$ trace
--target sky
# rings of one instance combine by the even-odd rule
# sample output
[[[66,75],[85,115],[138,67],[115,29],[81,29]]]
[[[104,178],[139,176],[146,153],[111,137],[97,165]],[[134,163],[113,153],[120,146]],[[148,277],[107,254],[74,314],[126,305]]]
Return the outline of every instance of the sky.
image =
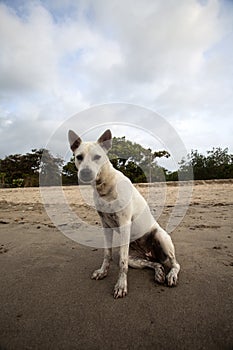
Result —
[[[93,129],[92,137],[98,137],[104,126],[112,125],[114,136],[124,136],[154,150],[168,146],[170,152],[174,152],[178,142],[182,142],[187,152],[196,149],[203,153],[215,147],[228,147],[233,154],[233,0],[123,0],[83,0],[77,1],[65,0],[31,1],[6,0],[0,2],[0,159],[10,154],[29,152],[32,148],[41,148],[49,145],[52,138],[60,154],[67,154],[69,147],[67,141],[67,128],[72,126],[77,133],[88,134],[87,130]],[[172,143],[166,137],[161,139],[160,132],[165,127],[169,138],[171,128],[175,132],[179,141]],[[148,118],[148,113],[155,113],[155,117]],[[162,116],[159,120],[156,115]]]

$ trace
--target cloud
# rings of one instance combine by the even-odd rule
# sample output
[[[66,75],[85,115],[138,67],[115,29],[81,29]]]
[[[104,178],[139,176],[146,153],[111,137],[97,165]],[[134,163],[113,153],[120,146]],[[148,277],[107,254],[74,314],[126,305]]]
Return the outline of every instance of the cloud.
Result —
[[[19,18],[14,11],[2,4],[0,5],[0,37],[1,53],[0,70],[1,78],[0,87],[1,91],[8,93],[21,93],[24,91],[32,91],[45,88],[48,81],[53,84],[56,84],[56,53],[54,49],[54,44],[52,39],[53,35],[53,28],[50,17],[46,10],[40,6],[32,7],[30,13],[30,17],[26,19]]]
[[[177,130],[187,145],[187,149],[196,148],[202,150],[216,146],[229,146],[233,152],[232,138],[233,86],[232,78],[233,68],[233,7],[230,1],[208,0],[210,1],[182,0],[178,3],[171,0],[165,2],[149,0],[139,1],[127,0],[123,2],[101,0],[97,1],[89,0],[74,2],[70,0],[15,1],[11,2],[0,3],[0,133],[1,143],[0,156],[16,152],[28,151],[27,147],[41,147],[55,128],[70,116],[90,106],[108,102],[123,102],[141,105],[152,109],[162,114]],[[127,114],[128,122],[135,122],[135,118]]]

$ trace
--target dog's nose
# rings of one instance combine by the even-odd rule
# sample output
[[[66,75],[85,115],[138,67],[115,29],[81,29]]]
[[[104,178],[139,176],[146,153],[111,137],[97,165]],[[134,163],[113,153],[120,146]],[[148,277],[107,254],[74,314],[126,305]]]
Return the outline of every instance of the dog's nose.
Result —
[[[85,182],[89,182],[93,180],[93,175],[92,171],[88,168],[85,168],[81,170],[79,174],[79,176],[81,180],[81,181]]]

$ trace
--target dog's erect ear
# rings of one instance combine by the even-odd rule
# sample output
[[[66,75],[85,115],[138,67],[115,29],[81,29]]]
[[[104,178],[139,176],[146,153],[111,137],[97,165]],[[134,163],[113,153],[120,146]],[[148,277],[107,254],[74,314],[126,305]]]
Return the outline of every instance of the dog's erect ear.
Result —
[[[112,144],[112,135],[110,130],[109,129],[107,130],[102,134],[98,140],[98,142],[101,146],[103,148],[107,151],[111,148]]]
[[[70,147],[73,152],[79,147],[82,141],[81,139],[74,131],[70,130],[69,130],[68,134],[69,144],[70,142]]]

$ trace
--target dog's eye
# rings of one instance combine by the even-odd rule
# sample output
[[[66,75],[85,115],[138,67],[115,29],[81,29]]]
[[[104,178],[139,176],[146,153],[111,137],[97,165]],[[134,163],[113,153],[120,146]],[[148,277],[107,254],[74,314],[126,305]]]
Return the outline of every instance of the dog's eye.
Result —
[[[93,158],[93,160],[99,160],[101,157],[101,155],[95,155]]]
[[[77,160],[81,162],[83,159],[83,155],[79,154],[81,155],[77,155],[76,158]]]

